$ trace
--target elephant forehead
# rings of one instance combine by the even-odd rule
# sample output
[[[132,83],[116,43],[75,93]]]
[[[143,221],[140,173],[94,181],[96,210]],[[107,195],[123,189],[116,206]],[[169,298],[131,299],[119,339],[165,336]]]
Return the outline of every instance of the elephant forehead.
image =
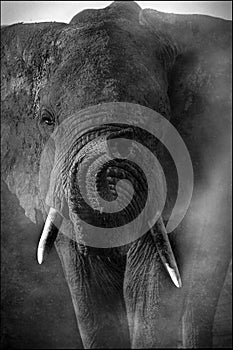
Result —
[[[172,57],[165,55],[167,51],[173,51],[166,48],[167,44],[165,40],[160,40],[160,35],[155,39],[148,29],[141,25],[138,20],[134,22],[123,20],[106,19],[103,21],[99,20],[94,23],[90,22],[82,26],[75,25],[67,26],[62,30],[55,43],[57,55],[57,64],[49,82],[49,95],[53,106],[58,109],[60,122],[76,111],[89,106],[104,102],[118,101],[122,100],[139,103],[157,110],[166,117],[169,115],[169,103],[167,95],[167,82],[164,61],[174,61]]]
[[[106,80],[108,73],[120,75],[125,66],[130,71],[134,70],[134,76],[138,75],[140,69],[134,69],[134,62],[142,62],[140,68],[144,67],[144,75],[149,69],[149,67],[156,67],[155,71],[162,82],[164,81],[163,72],[163,68],[161,62],[166,56],[165,51],[161,60],[161,52],[164,48],[164,42],[154,38],[144,27],[139,24],[125,22],[115,23],[111,21],[100,22],[81,27],[65,27],[61,32],[55,44],[60,58],[59,70],[57,72],[57,79],[63,74],[63,79],[68,72],[65,82],[68,76],[75,76],[83,75],[88,67],[90,72],[92,67],[94,73],[98,76],[105,75]],[[174,57],[171,57],[171,61],[173,62]],[[134,36],[134,40],[130,39]]]
[[[104,9],[100,9],[96,10],[92,9],[88,9],[81,12],[74,16],[70,22],[71,25],[82,25],[87,24],[91,22],[95,22],[101,20],[105,17],[107,16],[110,18],[116,19],[118,17],[126,19],[129,21],[138,21],[138,17],[141,10],[140,6],[136,3],[132,1],[133,2],[115,2],[113,3],[109,6]]]

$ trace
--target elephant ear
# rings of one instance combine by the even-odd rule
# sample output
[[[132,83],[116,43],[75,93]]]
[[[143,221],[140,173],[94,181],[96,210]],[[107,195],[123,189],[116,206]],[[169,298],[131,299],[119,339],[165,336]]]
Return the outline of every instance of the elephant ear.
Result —
[[[153,32],[156,37],[160,36],[169,40],[176,46],[178,55],[169,75],[169,95],[171,106],[171,121],[180,133],[184,140],[192,157],[194,169],[199,178],[203,179],[212,166],[216,165],[217,160],[222,157],[224,153],[230,153],[231,103],[231,36],[232,30],[231,21],[200,15],[179,15],[162,13],[154,10],[145,9],[140,12],[140,23]]]
[[[43,140],[37,125],[39,106],[38,92],[46,83],[51,71],[56,68],[56,58],[55,41],[58,34],[65,24],[52,22],[54,23],[17,24],[1,28],[2,44],[2,87],[1,91],[2,107],[2,125],[1,129],[2,149],[1,157],[2,161],[2,178],[6,183],[12,193],[16,194],[27,216],[34,222],[36,222],[36,212],[34,208],[41,209],[41,206],[38,194],[38,176],[40,156]]]

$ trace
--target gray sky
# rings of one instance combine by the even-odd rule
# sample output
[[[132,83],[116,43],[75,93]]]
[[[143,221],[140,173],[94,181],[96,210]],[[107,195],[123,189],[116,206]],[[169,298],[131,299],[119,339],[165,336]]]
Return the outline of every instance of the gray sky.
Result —
[[[84,9],[91,8],[102,8],[107,6],[113,1],[1,1],[1,25],[11,24],[19,22],[34,22],[51,21],[64,22],[68,23],[72,18],[76,14]],[[231,19],[232,7],[232,1],[135,1],[143,8],[149,8],[164,12],[168,12],[184,14],[190,13],[194,14],[204,14],[227,19]]]

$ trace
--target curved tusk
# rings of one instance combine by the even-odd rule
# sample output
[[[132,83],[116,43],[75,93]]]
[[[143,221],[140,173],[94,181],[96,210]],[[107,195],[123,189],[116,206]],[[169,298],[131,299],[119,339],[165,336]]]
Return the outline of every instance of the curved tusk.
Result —
[[[43,264],[42,263],[45,259],[45,258],[49,253],[55,241],[59,231],[62,221],[62,217],[56,209],[52,208],[50,208],[44,227],[38,246],[37,253],[37,259],[39,264]]]
[[[157,249],[160,256],[161,260],[169,274],[173,282],[177,288],[181,288],[182,286],[181,278],[179,272],[176,262],[168,237],[166,229],[163,222],[162,218],[160,217],[153,227],[150,230],[151,233],[155,243]]]

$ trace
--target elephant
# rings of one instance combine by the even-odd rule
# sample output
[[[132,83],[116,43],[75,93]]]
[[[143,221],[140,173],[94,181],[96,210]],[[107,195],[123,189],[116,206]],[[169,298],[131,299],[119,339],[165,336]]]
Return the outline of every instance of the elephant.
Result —
[[[24,211],[27,226],[35,230],[45,223],[38,249],[38,259],[41,264],[55,244],[69,289],[82,343],[84,348],[188,348],[211,347],[213,343],[213,323],[220,295],[231,259],[231,198],[230,194],[231,92],[231,21],[200,15],[181,15],[161,13],[155,10],[143,9],[133,1],[117,1],[103,9],[82,11],[73,17],[69,24],[53,22],[9,25],[2,28],[2,177],[4,184]],[[118,106],[119,102],[133,107],[132,112],[140,110],[139,121],[143,120],[143,113],[159,114],[176,129],[187,147],[193,167],[194,183],[190,205],[181,223],[167,236],[166,227],[177,197],[179,180],[173,160],[161,142],[153,140],[153,146],[163,167],[168,189],[164,209],[156,219],[154,226],[139,237],[126,244],[102,247],[89,245],[83,240],[75,218],[81,213],[83,218],[93,224],[98,218],[82,201],[75,182],[78,175],[76,155],[84,177],[100,155],[100,147],[95,137],[105,135],[111,142],[109,148],[113,155],[117,152],[130,152],[136,132],[136,125],[126,126],[112,115],[106,119],[106,125],[93,129],[92,123],[105,106]],[[129,179],[135,182],[139,198],[129,207],[129,217],[133,216],[133,204],[140,211],[145,193],[143,173],[136,166],[133,171],[124,161],[120,164],[113,161],[105,169],[107,174],[97,175],[100,194],[112,202],[116,197],[116,182],[130,172]],[[152,177],[156,185],[153,191],[155,206],[163,189],[159,170],[153,168]],[[126,142],[120,151],[116,139],[127,133]],[[138,140],[151,146],[151,138],[139,133]],[[104,217],[104,224],[110,227],[113,223],[110,213]],[[118,226],[122,228],[127,216],[117,216]],[[41,181],[40,168],[42,154],[44,158],[45,170]],[[47,261],[38,267],[38,271],[51,261],[48,255]],[[127,120],[127,113],[122,109],[122,120]],[[68,233],[63,230],[69,222],[73,229],[67,226]],[[66,223],[61,231],[62,219]]]

